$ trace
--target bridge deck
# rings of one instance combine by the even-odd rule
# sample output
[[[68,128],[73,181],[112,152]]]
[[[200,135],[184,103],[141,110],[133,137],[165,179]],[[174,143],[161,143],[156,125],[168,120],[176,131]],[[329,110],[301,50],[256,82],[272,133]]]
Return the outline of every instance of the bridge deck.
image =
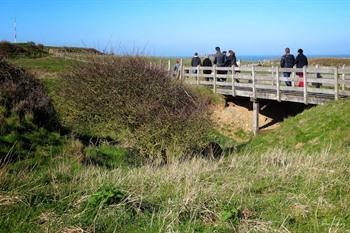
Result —
[[[308,104],[322,104],[327,101],[350,97],[350,68],[342,67],[343,68],[331,67],[305,67],[301,69],[293,68],[265,67],[246,66],[246,67],[215,67],[183,67],[181,71],[181,78],[186,82],[190,84],[206,86],[213,89],[214,92],[225,95],[248,97],[255,100],[260,99],[267,99],[281,101],[297,102]],[[286,72],[290,73],[290,78],[282,77]],[[286,81],[290,81],[293,86],[286,86]],[[306,83],[306,85],[298,86],[300,81]],[[298,77],[302,75],[305,78]]]

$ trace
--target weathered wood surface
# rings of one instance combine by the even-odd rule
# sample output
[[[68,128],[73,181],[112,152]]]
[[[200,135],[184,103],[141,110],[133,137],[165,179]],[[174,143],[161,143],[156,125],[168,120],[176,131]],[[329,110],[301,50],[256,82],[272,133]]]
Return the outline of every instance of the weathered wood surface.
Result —
[[[233,67],[214,67],[183,67],[181,76],[184,81],[190,84],[207,86],[213,88],[214,92],[225,95],[248,97],[252,99],[268,99],[280,101],[298,102],[308,104],[322,104],[328,101],[341,99],[350,97],[350,68],[344,67],[339,68],[335,67],[318,67],[290,68],[268,67],[251,66]],[[290,72],[290,78],[283,77],[284,72]],[[289,81],[293,84],[290,86],[286,86],[286,81]],[[304,81],[304,86],[298,86],[300,81]],[[210,71],[210,74],[204,74],[204,71]],[[303,74],[303,79],[297,74]]]

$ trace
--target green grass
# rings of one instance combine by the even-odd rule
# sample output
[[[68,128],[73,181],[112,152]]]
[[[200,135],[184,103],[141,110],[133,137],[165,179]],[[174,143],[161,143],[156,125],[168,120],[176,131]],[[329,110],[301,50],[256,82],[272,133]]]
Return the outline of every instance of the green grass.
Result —
[[[59,232],[67,228],[80,228],[87,231],[106,232],[166,232],[170,231],[181,232],[230,232],[234,231],[277,232],[287,229],[292,232],[323,232],[334,231],[343,232],[350,227],[350,195],[349,176],[350,154],[320,153],[316,155],[304,155],[297,153],[285,153],[280,150],[258,155],[249,153],[228,157],[219,161],[209,161],[201,159],[194,159],[183,162],[176,162],[162,167],[144,166],[126,169],[122,168],[109,169],[101,167],[85,166],[69,155],[55,155],[42,161],[38,158],[30,163],[24,161],[1,169],[0,190],[0,216],[1,232]]]
[[[41,58],[27,58],[11,59],[10,61],[11,63],[31,71],[38,71],[43,72],[54,73],[64,71],[68,69],[74,64],[77,63],[74,61],[61,58],[49,57],[43,57]]]
[[[262,133],[248,144],[249,149],[260,152],[268,150],[272,147],[282,148],[288,151],[300,151],[308,153],[320,152],[322,150],[328,149],[331,151],[337,151],[341,148],[348,151],[350,148],[350,123],[349,119],[350,113],[350,100],[344,100],[336,102],[331,102],[322,106],[317,106],[303,112],[295,117],[290,118],[284,121],[279,128],[265,133]]]
[[[25,134],[18,133],[22,126],[15,117],[2,119],[0,110],[0,122],[6,122],[7,128],[0,136],[0,150],[17,141],[26,140],[32,144],[20,152],[28,154],[23,159],[0,168],[0,232],[61,232],[75,229],[90,232],[313,232],[349,232],[350,226],[350,169],[350,100],[334,102],[312,108],[293,118],[288,119],[277,129],[262,133],[234,154],[229,154],[218,160],[209,160],[198,157],[186,160],[177,160],[165,165],[143,164],[129,158],[132,154],[116,145],[84,146],[77,140],[71,140],[31,125],[30,131]],[[55,78],[43,80],[58,112],[68,119],[74,116],[74,109],[64,109],[64,103],[58,98],[57,85],[60,79]],[[235,147],[237,143],[216,132],[212,132],[211,139],[225,148]],[[46,70],[43,60],[34,60],[41,65],[29,64],[32,69]],[[48,72],[62,71],[66,66],[62,64],[61,68],[50,67]],[[214,95],[212,101],[220,105],[222,99]],[[197,89],[198,93],[205,95],[211,93],[204,89]],[[243,138],[247,136],[243,131],[238,131],[236,135]],[[85,164],[86,158],[94,162]],[[21,63],[26,60],[16,60]],[[14,129],[11,134],[10,127]]]

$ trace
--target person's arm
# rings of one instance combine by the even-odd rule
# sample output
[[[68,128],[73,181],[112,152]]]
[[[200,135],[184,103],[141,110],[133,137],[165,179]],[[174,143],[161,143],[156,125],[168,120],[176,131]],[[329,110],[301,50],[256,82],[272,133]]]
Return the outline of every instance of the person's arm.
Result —
[[[192,68],[194,65],[194,58],[192,58],[191,63]]]
[[[282,56],[281,59],[280,64],[281,68],[284,68],[285,64],[285,56]]]
[[[217,56],[215,56],[214,59],[214,64],[217,64]]]
[[[306,66],[308,66],[308,60],[306,56],[305,55],[306,62]]]
[[[293,62],[293,68],[296,63],[296,60],[293,54],[292,56],[293,60],[292,58]]]

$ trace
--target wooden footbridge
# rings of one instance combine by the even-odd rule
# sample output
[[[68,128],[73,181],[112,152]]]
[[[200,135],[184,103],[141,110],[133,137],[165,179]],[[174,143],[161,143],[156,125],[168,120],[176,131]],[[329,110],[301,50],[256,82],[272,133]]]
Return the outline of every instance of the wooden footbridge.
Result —
[[[344,66],[340,68],[336,67],[319,67],[319,66],[299,68],[288,68],[253,66],[229,67],[219,67],[215,66],[211,67],[188,67],[182,66],[180,73],[180,79],[190,84],[206,86],[212,88],[213,92],[227,96],[240,97],[249,97],[253,103],[253,131],[255,135],[259,128],[258,122],[259,112],[259,100],[263,99],[290,102],[294,102],[308,104],[321,104],[333,100],[337,100],[350,97],[350,69]],[[284,77],[284,73],[290,73],[290,78]],[[288,81],[290,86],[286,85]]]

